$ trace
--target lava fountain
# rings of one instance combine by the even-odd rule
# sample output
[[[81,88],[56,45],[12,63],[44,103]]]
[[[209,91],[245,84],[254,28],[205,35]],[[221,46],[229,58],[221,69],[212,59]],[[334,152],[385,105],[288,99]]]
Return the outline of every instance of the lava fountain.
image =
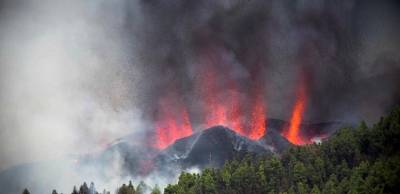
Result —
[[[246,93],[246,89],[239,87],[236,80],[229,76],[233,73],[229,63],[225,61],[222,56],[214,54],[220,52],[210,49],[203,52],[204,56],[200,59],[202,64],[198,66],[198,76],[196,77],[195,84],[199,91],[199,96],[203,106],[202,112],[204,117],[203,128],[207,128],[218,125],[223,125],[228,127],[240,134],[254,140],[257,140],[265,134],[266,127],[265,122],[266,115],[262,84],[260,84],[261,80],[253,80],[250,86],[251,90],[250,94],[245,94],[243,99],[240,94]]]
[[[196,75],[193,80],[193,94],[185,96],[192,98],[191,100],[198,104],[197,108],[191,109],[194,106],[187,106],[183,100],[183,96],[182,91],[174,89],[175,90],[168,89],[166,93],[159,99],[155,119],[155,139],[154,148],[163,149],[178,139],[191,135],[193,130],[192,126],[196,125],[200,129],[204,129],[219,125],[228,127],[236,132],[253,140],[257,140],[263,136],[266,130],[266,106],[261,76],[249,75],[258,78],[247,81],[248,85],[238,84],[239,80],[232,77],[232,68],[228,61],[220,55],[221,51],[217,51],[212,48],[203,52],[199,60],[200,64],[195,67]],[[194,115],[195,122],[192,123],[190,117]],[[258,68],[257,75],[260,73]]]
[[[251,120],[250,130],[248,134],[247,134],[250,139],[256,140],[260,138],[265,134],[266,130],[266,113],[264,99],[263,95],[259,94],[261,93],[257,88],[256,90],[253,107],[252,108],[251,117],[250,122]]]
[[[192,135],[192,127],[186,107],[180,100],[176,93],[171,93],[165,97],[164,97],[159,100],[159,107],[156,124],[156,140],[155,147],[161,149],[165,148],[176,140],[184,137]]]
[[[296,95],[296,99],[291,116],[290,121],[290,123],[288,129],[284,130],[284,134],[283,135],[292,143],[298,145],[302,145],[308,143],[304,138],[302,138],[300,131],[300,126],[302,122],[304,113],[306,106],[306,86],[304,82],[304,80],[300,81],[300,85],[297,90]]]

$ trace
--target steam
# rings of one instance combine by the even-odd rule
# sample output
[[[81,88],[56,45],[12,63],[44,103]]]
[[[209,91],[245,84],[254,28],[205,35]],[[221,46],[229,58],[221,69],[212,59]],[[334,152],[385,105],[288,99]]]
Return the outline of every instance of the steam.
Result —
[[[129,133],[136,133],[144,122],[140,121],[141,113],[134,105],[136,98],[135,85],[140,75],[133,65],[134,58],[129,47],[123,44],[123,31],[119,30],[113,32],[114,28],[122,27],[117,23],[125,17],[117,11],[123,5],[108,3],[116,9],[109,12],[108,21],[98,22],[99,18],[103,17],[98,10],[106,2],[98,2],[94,3],[78,1],[71,1],[67,3],[59,1],[30,1],[19,4],[14,2],[6,2],[1,23],[1,54],[2,58],[1,67],[1,129],[2,145],[11,149],[2,149],[1,168],[20,162],[61,157],[67,154],[82,154],[101,148],[115,139]],[[17,7],[11,6],[16,3]]]
[[[400,74],[399,5],[394,1],[382,1],[376,2],[360,0],[339,1],[297,0],[248,0],[199,1],[119,0],[70,1],[48,0],[10,0],[0,2],[0,171],[21,163],[48,160],[62,161],[66,157],[102,151],[109,143],[128,134],[139,142],[154,134],[153,127],[158,109],[157,103],[161,97],[168,96],[172,87],[186,107],[195,130],[202,127],[201,116],[198,111],[203,105],[199,99],[199,71],[206,66],[204,62],[208,60],[217,73],[216,79],[218,83],[217,98],[222,102],[229,93],[227,80],[233,80],[238,86],[238,98],[250,102],[244,106],[250,106],[253,99],[252,88],[259,88],[266,103],[267,117],[289,120],[292,108],[295,102],[297,82],[301,73],[307,80],[307,104],[304,111],[304,120],[313,122],[334,120],[348,122],[357,122],[362,119],[373,123],[393,105],[400,102]],[[130,178],[121,176],[120,159],[116,156],[115,165],[108,176],[113,178],[107,183],[95,180],[96,184],[115,185]],[[172,177],[150,175],[146,180],[156,180],[160,186]],[[96,179],[97,175],[85,176],[77,172],[78,180]],[[79,184],[66,181],[65,187]]]
[[[111,166],[82,166],[77,162],[81,155],[101,153],[112,142],[119,138],[129,135],[134,142],[143,139],[150,124],[144,120],[141,108],[138,104],[141,87],[147,87],[141,83],[142,75],[135,51],[135,38],[127,29],[126,18],[129,14],[129,24],[134,25],[136,21],[135,8],[131,3],[127,9],[124,1],[47,1],[31,0],[29,1],[3,1],[0,16],[0,49],[1,71],[0,94],[0,145],[0,171],[22,164],[23,168],[30,169],[19,177],[16,183],[10,183],[10,189],[16,184],[18,190],[27,186],[33,193],[49,192],[53,189],[64,192],[71,192],[74,185],[78,186],[84,182],[95,182],[99,190],[106,189],[112,191],[129,180],[139,181],[138,178],[127,176],[123,164],[124,158],[117,152],[113,153]],[[154,184],[165,185],[162,181],[169,176],[147,182],[153,186]]]

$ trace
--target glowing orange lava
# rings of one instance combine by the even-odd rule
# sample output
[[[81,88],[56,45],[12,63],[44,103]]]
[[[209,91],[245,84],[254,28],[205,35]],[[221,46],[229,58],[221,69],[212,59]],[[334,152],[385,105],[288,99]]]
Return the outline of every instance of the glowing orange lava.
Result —
[[[222,63],[220,58],[212,53],[208,52],[206,57],[202,57],[202,64],[198,70],[199,73],[196,80],[196,88],[198,88],[201,101],[203,104],[203,115],[205,119],[203,124],[203,128],[207,128],[218,125],[222,125],[230,128],[236,132],[247,137],[255,140],[261,138],[265,133],[265,118],[266,118],[264,97],[261,91],[261,87],[253,87],[253,93],[247,96],[245,105],[250,102],[251,106],[247,107],[242,105],[240,95],[240,90],[235,80],[226,75],[230,73],[229,68],[219,69],[215,68],[216,65]]]
[[[156,140],[155,147],[162,149],[166,148],[170,144],[174,142],[177,139],[192,135],[192,128],[191,123],[189,119],[189,115],[186,108],[181,103],[177,101],[171,100],[176,98],[169,97],[164,98],[160,99],[159,106],[158,119],[156,122]]]
[[[240,104],[239,96],[239,92],[237,90],[236,85],[232,79],[231,83],[231,87],[228,94],[229,94],[229,96],[227,100],[229,104],[229,108],[228,106],[229,111],[228,120],[230,121],[228,126],[240,134],[244,135],[245,133],[244,128],[243,130],[242,115],[241,117],[242,112]]]
[[[259,94],[259,92],[255,96],[253,108],[251,113],[251,117],[250,122],[251,120],[250,130],[248,134],[247,134],[249,138],[255,140],[260,138],[265,134],[266,130],[266,117],[265,104],[262,95]]]
[[[290,124],[284,135],[291,143],[298,145],[302,145],[308,142],[302,139],[300,132],[300,126],[302,122],[306,104],[306,89],[304,83],[302,83],[297,92],[295,105],[294,105],[290,121]]]
[[[256,140],[260,138],[265,134],[266,128],[266,105],[263,93],[263,88],[258,82],[262,83],[260,75],[249,83],[250,87],[243,84],[237,84],[238,80],[231,75],[234,74],[232,66],[221,56],[217,55],[220,51],[209,49],[211,50],[204,51],[195,70],[196,74],[194,78],[194,97],[197,101],[193,102],[197,105],[195,110],[190,109],[190,112],[197,116],[195,125],[202,129],[206,129],[213,126],[222,125],[228,127],[238,133],[251,139]],[[155,147],[162,149],[166,147],[177,139],[188,136],[192,134],[192,124],[190,120],[188,110],[184,103],[180,102],[180,93],[169,90],[168,95],[163,96],[159,101],[158,111],[156,118],[156,140]],[[255,72],[259,74],[259,69]],[[252,77],[254,73],[250,73]]]

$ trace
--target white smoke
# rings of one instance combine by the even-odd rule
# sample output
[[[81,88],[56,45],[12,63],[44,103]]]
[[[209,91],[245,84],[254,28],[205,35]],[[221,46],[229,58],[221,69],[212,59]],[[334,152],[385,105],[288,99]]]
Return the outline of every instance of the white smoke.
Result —
[[[135,106],[136,85],[141,73],[134,65],[135,61],[131,46],[126,46],[124,33],[120,30],[124,16],[122,10],[124,5],[120,2],[111,3],[106,1],[24,1],[13,8],[14,2],[5,2],[5,8],[2,14],[0,35],[1,77],[1,87],[0,104],[2,108],[0,121],[1,147],[10,147],[6,149],[0,149],[0,170],[16,164],[41,160],[55,159],[73,154],[80,154],[100,149],[105,145],[115,139],[130,133],[134,133],[142,128],[141,113]],[[102,15],[102,11],[111,12],[106,16]],[[104,5],[109,7],[104,11]]]

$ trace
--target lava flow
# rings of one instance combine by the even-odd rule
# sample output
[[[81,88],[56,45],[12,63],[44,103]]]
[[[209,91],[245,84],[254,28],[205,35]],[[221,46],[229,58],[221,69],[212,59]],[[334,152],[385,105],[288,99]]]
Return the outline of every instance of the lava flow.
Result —
[[[302,145],[308,143],[308,141],[304,140],[301,135],[300,130],[300,126],[302,122],[306,104],[306,91],[305,84],[301,83],[296,95],[296,101],[294,106],[293,109],[290,121],[289,128],[285,130],[283,135],[292,143],[298,145]]]

